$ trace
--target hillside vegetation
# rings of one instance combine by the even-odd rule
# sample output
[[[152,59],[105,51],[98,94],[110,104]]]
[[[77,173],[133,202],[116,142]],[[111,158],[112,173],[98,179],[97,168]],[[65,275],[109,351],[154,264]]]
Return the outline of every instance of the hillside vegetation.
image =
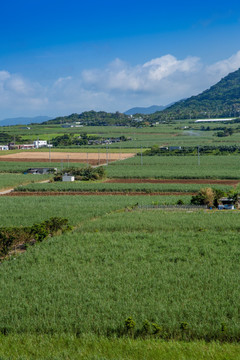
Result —
[[[153,120],[180,119],[218,117],[231,117],[239,115],[240,111],[240,68],[236,71],[229,74],[216,84],[204,91],[200,94],[178,102],[161,112],[157,112],[149,116],[149,119]]]

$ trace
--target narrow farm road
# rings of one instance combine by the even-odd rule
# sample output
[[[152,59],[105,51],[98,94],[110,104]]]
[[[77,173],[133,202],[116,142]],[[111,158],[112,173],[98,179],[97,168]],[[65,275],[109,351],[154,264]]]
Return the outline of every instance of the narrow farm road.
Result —
[[[10,193],[14,191],[14,188],[10,188],[8,189],[4,189],[0,190],[0,196],[3,195],[9,194]],[[38,183],[47,183],[51,180],[43,180],[45,181],[35,182]]]

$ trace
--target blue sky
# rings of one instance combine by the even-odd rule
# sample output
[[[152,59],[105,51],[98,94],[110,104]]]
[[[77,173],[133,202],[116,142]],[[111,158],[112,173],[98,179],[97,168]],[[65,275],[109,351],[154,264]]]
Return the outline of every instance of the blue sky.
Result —
[[[198,93],[215,83],[228,73],[240,68],[240,4],[236,1],[174,1],[96,0],[81,1],[67,0],[3,0],[0,9],[0,120],[6,117],[44,115],[56,116],[89,110],[124,111],[133,106],[145,106],[166,104]]]

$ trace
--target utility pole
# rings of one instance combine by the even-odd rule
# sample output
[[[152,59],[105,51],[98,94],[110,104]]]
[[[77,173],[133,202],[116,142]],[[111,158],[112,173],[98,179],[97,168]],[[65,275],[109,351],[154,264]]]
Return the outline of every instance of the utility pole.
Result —
[[[200,167],[200,147],[198,145],[198,164]]]
[[[108,152],[107,143],[106,146],[106,165],[108,165]]]
[[[49,139],[49,146],[48,144],[49,148],[49,163],[51,163],[51,148],[50,144],[51,146],[50,141]]]
[[[142,144],[141,146],[141,166],[143,165],[143,161],[142,148]]]

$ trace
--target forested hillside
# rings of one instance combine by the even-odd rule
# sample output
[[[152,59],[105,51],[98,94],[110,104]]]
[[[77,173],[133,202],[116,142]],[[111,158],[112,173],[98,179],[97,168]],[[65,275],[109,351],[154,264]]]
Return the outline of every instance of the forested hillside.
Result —
[[[163,111],[149,115],[149,119],[154,120],[179,119],[198,118],[239,116],[240,112],[240,68],[236,71],[229,74],[216,84],[211,87],[200,94],[178,102]]]

